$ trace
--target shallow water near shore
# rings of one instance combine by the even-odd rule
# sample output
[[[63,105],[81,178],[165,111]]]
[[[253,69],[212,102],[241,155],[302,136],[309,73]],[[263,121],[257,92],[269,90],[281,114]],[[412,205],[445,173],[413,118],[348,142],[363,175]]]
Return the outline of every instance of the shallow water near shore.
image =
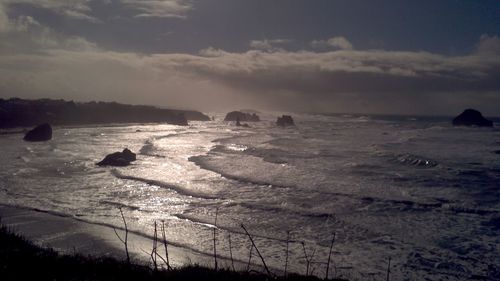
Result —
[[[119,207],[123,210],[131,229],[145,237],[153,234],[153,221],[164,221],[167,227],[167,238],[176,246],[211,256],[213,248],[212,236],[215,214],[218,209],[218,254],[229,257],[229,234],[234,259],[247,262],[250,243],[239,225],[244,224],[254,238],[267,263],[274,269],[284,269],[287,231],[291,232],[289,269],[303,274],[306,266],[302,244],[309,255],[314,254],[313,274],[323,276],[332,236],[336,236],[333,249],[331,275],[371,280],[385,277],[388,259],[391,258],[391,275],[396,280],[461,280],[476,276],[491,280],[500,278],[500,156],[493,152],[500,149],[500,130],[488,128],[453,128],[446,119],[336,115],[295,115],[296,127],[276,128],[273,116],[262,116],[264,121],[250,124],[250,128],[237,127],[222,121],[223,115],[216,115],[218,121],[194,122],[188,127],[168,125],[127,125],[88,127],[55,127],[53,140],[43,143],[25,143],[19,134],[0,135],[2,154],[0,164],[0,203],[37,209],[62,214],[92,223],[121,226]],[[126,147],[138,153],[138,160],[124,168],[104,168],[94,165],[106,155]],[[251,258],[257,265],[260,259],[255,256]]]

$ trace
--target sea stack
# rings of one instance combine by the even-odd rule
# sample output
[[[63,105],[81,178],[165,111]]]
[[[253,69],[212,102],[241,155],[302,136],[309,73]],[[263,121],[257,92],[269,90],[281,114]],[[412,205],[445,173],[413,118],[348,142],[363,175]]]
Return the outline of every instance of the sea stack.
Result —
[[[125,148],[122,152],[116,152],[108,155],[101,161],[97,163],[96,164],[96,165],[101,166],[119,166],[121,167],[130,165],[130,163],[136,160],[136,154],[129,150],[129,149]]]
[[[237,119],[236,122],[235,126],[236,125],[238,127],[242,127],[249,128],[250,126],[246,123],[240,123],[239,119]]]
[[[488,127],[493,127],[493,123],[492,121],[485,118],[483,116],[479,111],[472,109],[466,109],[465,111],[453,119],[452,124],[455,126],[467,126]]]
[[[295,126],[293,118],[289,115],[283,115],[280,117],[278,117],[276,122],[277,126],[285,127],[288,126]]]
[[[241,122],[256,122],[260,121],[260,119],[258,115],[254,113],[248,113],[237,111],[233,111],[226,114],[224,121],[235,121],[239,120]]]
[[[45,123],[37,126],[33,129],[27,132],[24,138],[25,141],[34,142],[38,142],[47,141],[52,139],[52,128],[49,124]]]

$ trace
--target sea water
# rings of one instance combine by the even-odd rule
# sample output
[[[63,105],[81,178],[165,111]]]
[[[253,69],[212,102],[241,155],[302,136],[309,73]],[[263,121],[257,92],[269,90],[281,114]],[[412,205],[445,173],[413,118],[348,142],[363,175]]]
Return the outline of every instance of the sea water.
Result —
[[[390,277],[395,280],[463,280],[469,278],[500,280],[500,154],[500,129],[451,127],[449,119],[345,115],[294,115],[296,126],[283,128],[275,126],[275,114],[264,115],[262,122],[250,123],[251,128],[237,127],[218,114],[215,121],[190,123],[188,127],[161,124],[55,127],[52,141],[37,143],[24,142],[20,134],[0,134],[0,203],[53,212],[89,222],[121,227],[120,207],[123,211],[130,229],[146,236],[152,236],[154,221],[165,222],[167,239],[174,245],[209,256],[213,253],[213,229],[217,212],[217,251],[221,258],[229,257],[229,235],[234,259],[247,264],[251,244],[241,225],[249,231],[268,266],[275,272],[282,271],[288,255],[288,271],[305,273],[309,259],[309,273],[323,277],[331,247],[330,277],[334,276],[362,280],[380,280],[386,277],[390,258]],[[99,167],[94,164],[108,154],[126,147],[137,153],[137,161],[127,167]],[[261,265],[254,249],[251,264]]]

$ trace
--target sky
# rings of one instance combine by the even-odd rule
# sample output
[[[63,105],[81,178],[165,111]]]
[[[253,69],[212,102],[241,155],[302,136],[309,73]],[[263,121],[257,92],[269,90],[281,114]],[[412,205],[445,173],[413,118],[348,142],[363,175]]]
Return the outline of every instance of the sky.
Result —
[[[247,108],[268,110],[333,113],[337,112],[436,115],[456,115],[466,108],[475,108],[487,115],[500,116],[500,0],[369,0],[57,0],[0,0],[0,98],[51,98],[81,101],[112,101],[208,111]]]

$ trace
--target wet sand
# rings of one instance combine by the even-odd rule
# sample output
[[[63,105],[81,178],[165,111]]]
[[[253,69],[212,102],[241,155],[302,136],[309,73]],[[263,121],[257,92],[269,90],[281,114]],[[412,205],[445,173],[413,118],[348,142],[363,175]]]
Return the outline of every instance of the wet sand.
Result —
[[[40,211],[15,207],[0,205],[0,211],[1,223],[7,226],[14,232],[21,235],[39,245],[45,247],[52,248],[61,253],[72,254],[76,253],[85,255],[113,257],[119,259],[125,259],[126,255],[122,244],[111,227],[84,222],[71,217],[60,216]],[[128,240],[130,256],[133,262],[140,264],[148,264],[150,259],[148,254],[151,252],[152,240],[129,232]],[[169,252],[170,262],[172,266],[180,266],[189,264],[211,265],[212,261],[210,257],[202,256],[185,249],[169,246]],[[158,252],[164,255],[164,248],[160,247]],[[117,230],[120,235],[123,235],[123,231]]]

